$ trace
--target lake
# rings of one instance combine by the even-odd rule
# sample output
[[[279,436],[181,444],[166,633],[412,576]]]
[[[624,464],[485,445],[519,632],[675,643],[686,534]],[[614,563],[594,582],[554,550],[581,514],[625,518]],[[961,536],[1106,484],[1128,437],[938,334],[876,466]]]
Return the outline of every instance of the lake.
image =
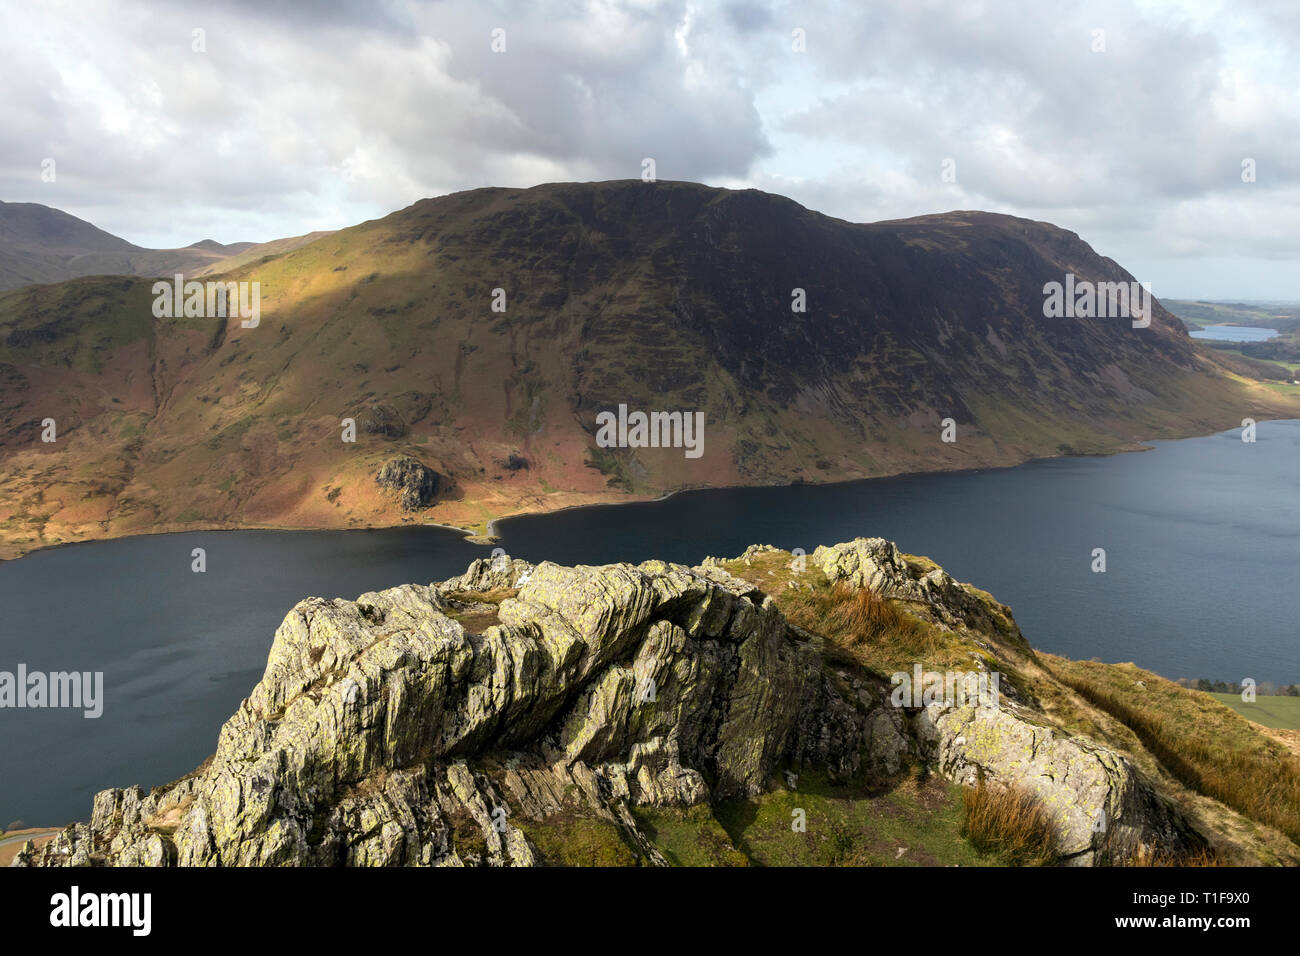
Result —
[[[1217,341],[1236,342],[1256,342],[1268,340],[1279,335],[1276,330],[1268,328],[1225,325],[1211,325],[1189,332],[1191,338]]]
[[[1252,445],[1235,430],[1204,438],[1155,442],[1151,451],[1107,457],[1049,459],[1010,468],[877,479],[834,485],[697,491],[655,502],[583,509],[502,521],[500,545],[519,558],[590,564],[660,558],[697,564],[705,555],[734,556],[753,542],[807,550],[862,535],[891,537],[907,552],[924,554],[1008,604],[1034,647],[1075,657],[1134,662],[1167,676],[1300,683],[1300,421],[1262,422]],[[274,630],[294,603],[309,595],[346,598],[407,582],[429,583],[460,573],[472,559],[490,552],[443,528],[313,532],[230,531],[171,534],[71,545],[0,564],[0,671],[103,671],[105,711],[98,720],[67,710],[0,710],[0,827],[20,818],[31,826],[88,818],[93,793],[108,786],[159,785],[187,773],[213,751],[220,726],[260,678]],[[191,572],[191,549],[206,548],[207,572]],[[1091,572],[1093,548],[1106,549],[1107,572]]]

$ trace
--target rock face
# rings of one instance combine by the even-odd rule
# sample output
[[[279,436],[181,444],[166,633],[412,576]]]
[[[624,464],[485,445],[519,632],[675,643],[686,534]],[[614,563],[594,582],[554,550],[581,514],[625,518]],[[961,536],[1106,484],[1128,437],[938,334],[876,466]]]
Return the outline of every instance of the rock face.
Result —
[[[389,438],[399,438],[405,435],[408,430],[407,426],[400,413],[390,405],[379,404],[368,407],[361,415],[361,425],[365,432],[372,434],[376,434]]]
[[[432,504],[440,485],[440,476],[417,460],[408,456],[399,456],[386,462],[376,477],[376,483],[381,487],[399,492],[401,505],[406,510],[420,510]]]
[[[530,832],[536,821],[578,812],[618,829],[650,862],[665,862],[630,812],[635,806],[680,807],[761,793],[784,768],[816,767],[834,778],[862,774],[886,781],[910,762],[927,761],[954,779],[1018,780],[1036,790],[1053,811],[1076,862],[1090,862],[1115,839],[1130,844],[1191,840],[1186,827],[1116,754],[1036,728],[1006,711],[932,708],[912,713],[890,706],[888,686],[868,680],[834,680],[811,634],[789,625],[770,598],[713,563],[695,569],[663,562],[570,568],[497,556],[442,584],[401,586],[348,601],[310,598],[296,605],[277,630],[264,676],[221,731],[215,756],[187,778],[146,795],[137,787],[98,794],[89,823],[76,825],[39,850],[24,848],[17,865],[532,865],[540,858]],[[476,633],[458,621],[448,594],[465,591],[514,593],[499,602],[496,622]],[[823,556],[871,577],[896,567],[875,540]],[[1097,808],[1109,814],[1106,827],[1093,827]],[[956,616],[961,602],[935,609]],[[935,578],[924,593],[945,593]]]
[[[972,787],[980,780],[1017,784],[1035,794],[1054,818],[1062,861],[1081,866],[1109,859],[1128,860],[1137,855],[1141,846],[1192,847],[1201,841],[1172,806],[1168,805],[1141,781],[1128,761],[1114,752],[1082,740],[1060,736],[1051,728],[1040,726],[1007,712],[983,708],[946,709],[936,705],[925,708],[918,719],[921,739],[928,745],[928,754],[942,774]]]

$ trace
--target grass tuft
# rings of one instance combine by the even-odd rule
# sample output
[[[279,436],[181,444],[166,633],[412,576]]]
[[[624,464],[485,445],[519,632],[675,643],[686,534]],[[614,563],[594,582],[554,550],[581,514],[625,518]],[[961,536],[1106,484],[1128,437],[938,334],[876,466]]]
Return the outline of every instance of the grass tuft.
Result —
[[[825,635],[846,649],[881,649],[902,657],[913,659],[928,657],[941,649],[936,630],[904,612],[892,601],[867,588],[854,588],[842,581],[832,587],[794,592],[783,604],[788,618],[798,625]]]
[[[1212,849],[1208,847],[1176,855],[1172,855],[1144,848],[1140,848],[1138,853],[1123,862],[1123,866],[1130,867],[1153,868],[1220,867],[1225,865]]]
[[[979,852],[998,854],[1015,866],[1051,866],[1058,862],[1059,854],[1053,821],[1049,812],[1033,794],[1017,786],[988,786],[982,780],[978,786],[963,791],[964,816],[960,832]]]

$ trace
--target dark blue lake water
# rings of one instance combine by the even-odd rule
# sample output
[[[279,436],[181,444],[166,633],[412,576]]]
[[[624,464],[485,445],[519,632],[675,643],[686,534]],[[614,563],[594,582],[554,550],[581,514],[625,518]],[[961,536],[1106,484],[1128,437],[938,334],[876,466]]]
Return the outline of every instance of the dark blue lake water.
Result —
[[[878,479],[839,485],[705,491],[680,494],[658,502],[576,510],[503,521],[501,547],[526,559],[590,564],[662,558],[694,564],[707,555],[733,556],[753,542],[807,550],[862,535],[893,538],[906,551],[926,555],[1010,605],[1029,640],[1038,648],[1079,658],[1134,662],[1168,676],[1300,683],[1300,421],[1261,423],[1254,444],[1243,443],[1237,430],[1210,437],[1155,443],[1152,451],[1101,458],[1052,459],[1008,469]],[[432,527],[367,531],[186,533],[87,543],[41,552],[0,565],[0,671],[104,671],[105,701],[103,717],[85,720],[78,711],[0,709],[0,823],[55,824],[88,817],[92,794],[105,786],[156,785],[183,775],[213,752],[219,727],[261,676],[274,630],[292,605],[307,595],[353,598],[370,589],[448,578],[490,549],[468,544],[456,533]],[[191,549],[206,548],[207,572],[191,572]],[[1106,549],[1107,572],[1091,572],[1093,548]]]

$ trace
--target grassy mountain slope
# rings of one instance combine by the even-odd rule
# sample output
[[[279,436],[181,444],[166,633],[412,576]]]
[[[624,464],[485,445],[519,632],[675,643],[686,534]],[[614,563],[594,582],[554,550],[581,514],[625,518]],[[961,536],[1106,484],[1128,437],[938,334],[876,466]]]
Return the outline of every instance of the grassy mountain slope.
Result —
[[[325,236],[330,235],[332,231],[316,231],[299,236],[269,241],[262,243],[238,243],[226,245],[224,257],[201,268],[188,275],[192,277],[215,275],[256,263],[265,258],[279,255],[291,251]],[[161,275],[167,274],[164,269]]]
[[[901,472],[1015,463],[1030,457],[1129,448],[1142,438],[1210,432],[1256,418],[1296,414],[1297,398],[1229,371],[1193,346],[1180,322],[1157,305],[1151,328],[1134,330],[1127,319],[1044,319],[1042,286],[1071,272],[1098,282],[1132,278],[1073,234],[1045,223],[971,211],[864,225],[830,219],[778,196],[680,183],[613,182],[474,190],[423,202],[270,258],[243,258],[222,278],[261,283],[261,324],[245,330],[236,318],[153,319],[149,280],[100,277],[0,293],[0,555],[60,541],[198,526],[343,527],[429,520],[481,527],[495,516],[694,486],[836,480]],[[634,409],[702,411],[706,421],[703,457],[688,460],[681,449],[596,449],[596,413],[621,403]],[[373,483],[380,464],[397,454],[411,454],[445,477],[434,507],[412,516]],[[41,443],[39,422],[50,416],[58,422],[58,442]],[[340,441],[343,418],[359,423],[356,443]],[[957,421],[957,442],[940,441],[940,421]],[[794,288],[806,290],[807,312],[790,311]],[[504,290],[506,312],[493,311],[494,289]]]

